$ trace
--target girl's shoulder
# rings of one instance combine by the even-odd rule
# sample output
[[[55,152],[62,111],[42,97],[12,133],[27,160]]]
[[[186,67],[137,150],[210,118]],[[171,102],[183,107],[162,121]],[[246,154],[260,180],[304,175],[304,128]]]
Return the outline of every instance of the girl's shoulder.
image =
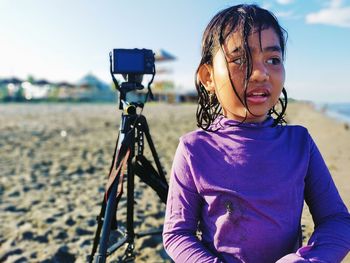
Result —
[[[288,124],[284,126],[282,126],[285,130],[289,132],[294,133],[301,135],[308,136],[310,135],[308,129],[305,127],[301,125],[295,124]]]
[[[183,135],[179,138],[179,144],[178,149],[182,152],[189,156],[194,154],[198,155],[200,153],[204,153],[211,149],[212,149],[218,146],[219,141],[217,137],[213,132],[206,131],[201,129],[198,129],[187,133]]]
[[[293,132],[306,133],[308,134],[309,132],[307,128],[301,125],[297,124],[288,124],[283,126],[281,126],[288,130]]]
[[[284,126],[283,127],[282,137],[292,143],[303,145],[307,145],[313,142],[312,136],[307,128],[301,125],[294,124],[292,125],[289,124]]]
[[[212,134],[209,132],[202,129],[196,129],[196,130],[189,132],[185,134],[180,137],[180,142],[184,143],[186,145],[193,145],[199,143],[203,143],[201,142],[206,141],[212,137]]]

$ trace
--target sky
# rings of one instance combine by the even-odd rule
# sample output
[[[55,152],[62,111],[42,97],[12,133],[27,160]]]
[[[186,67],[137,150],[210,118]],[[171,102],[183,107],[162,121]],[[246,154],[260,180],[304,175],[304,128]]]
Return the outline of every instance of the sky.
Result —
[[[224,8],[241,3],[254,3],[270,10],[277,16],[281,24],[288,32],[287,50],[285,63],[286,73],[285,87],[292,98],[317,102],[350,102],[350,0],[279,0],[263,1],[191,0],[94,0],[0,0],[0,78],[16,76],[24,79],[30,76],[51,81],[65,81],[76,82],[87,74],[92,73],[105,82],[111,83],[109,72],[109,52],[115,48],[146,48],[155,51],[163,49],[175,56],[177,61],[157,63],[156,70],[167,69],[171,74],[158,74],[155,79],[165,79],[174,81],[176,89],[180,91],[194,91],[194,73],[200,60],[200,46],[202,34],[207,24],[216,13]]]

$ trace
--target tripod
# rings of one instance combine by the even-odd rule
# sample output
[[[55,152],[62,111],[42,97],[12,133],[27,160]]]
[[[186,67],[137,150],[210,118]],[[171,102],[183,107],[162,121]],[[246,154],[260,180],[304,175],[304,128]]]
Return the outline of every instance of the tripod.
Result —
[[[101,263],[106,261],[107,257],[113,253],[124,244],[128,244],[124,254],[121,260],[125,262],[133,261],[135,257],[134,248],[134,243],[135,239],[149,235],[161,234],[162,230],[150,230],[145,232],[135,233],[134,228],[134,180],[135,174],[156,192],[162,202],[166,203],[168,189],[168,185],[166,179],[150,134],[148,125],[145,117],[141,114],[137,114],[137,107],[143,107],[142,104],[125,102],[125,93],[120,96],[120,106],[123,110],[118,138],[117,140],[111,167],[104,200],[102,202],[100,215],[97,218],[98,224],[93,245],[92,252],[89,258],[89,262]],[[123,183],[125,177],[127,181],[127,211],[126,232],[118,229],[116,217],[117,207],[123,191]],[[144,144],[144,136],[145,136],[153,157],[157,170],[153,168],[152,164],[143,156]],[[113,230],[119,232],[122,237],[110,246],[108,244],[110,235]]]

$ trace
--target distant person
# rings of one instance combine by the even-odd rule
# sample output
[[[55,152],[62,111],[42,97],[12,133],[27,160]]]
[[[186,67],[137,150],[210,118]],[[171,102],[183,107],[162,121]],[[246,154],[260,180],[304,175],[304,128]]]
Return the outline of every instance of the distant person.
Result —
[[[181,137],[172,168],[163,235],[165,249],[175,262],[255,262],[259,263],[280,262],[340,262],[350,250],[350,215],[339,194],[323,159],[311,136],[304,127],[284,125],[284,115],[287,105],[287,94],[284,88],[285,75],[284,60],[286,33],[272,13],[255,5],[236,5],[221,11],[211,20],[204,33],[202,44],[202,56],[196,75],[196,85],[199,97],[197,113],[197,123],[200,128]],[[304,199],[308,205],[315,224],[315,229],[307,245],[302,247],[301,219]]]

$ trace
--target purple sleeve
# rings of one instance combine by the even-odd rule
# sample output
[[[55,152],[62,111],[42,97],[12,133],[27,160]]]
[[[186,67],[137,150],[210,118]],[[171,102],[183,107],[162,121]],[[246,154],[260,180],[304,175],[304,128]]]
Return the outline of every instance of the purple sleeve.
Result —
[[[334,183],[327,167],[317,147],[310,137],[310,160],[307,174],[305,180],[305,200],[311,212],[315,226],[314,231],[309,241],[307,246],[300,248],[295,255],[300,259],[297,260],[283,261],[283,258],[280,262],[330,262],[334,263],[341,262],[350,250],[350,215],[339,194]]]
[[[218,258],[213,255],[200,241],[196,236],[196,233],[202,198],[198,193],[193,180],[187,157],[188,157],[185,147],[181,140],[175,155],[170,179],[169,192],[167,202],[165,219],[163,233],[163,241],[165,249],[171,258],[176,262],[220,262]]]

